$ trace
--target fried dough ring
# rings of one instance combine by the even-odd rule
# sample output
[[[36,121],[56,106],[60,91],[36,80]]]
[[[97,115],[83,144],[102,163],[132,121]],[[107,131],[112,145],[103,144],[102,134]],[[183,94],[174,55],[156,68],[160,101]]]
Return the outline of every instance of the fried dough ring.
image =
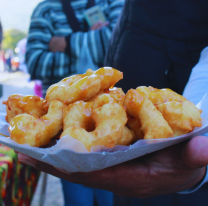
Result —
[[[39,118],[31,115],[29,114],[21,114],[13,118],[11,122],[9,127],[10,137],[11,139],[20,144],[27,144],[35,147],[46,146],[55,135],[58,134],[63,127],[63,109],[64,105],[61,101],[53,100],[50,105],[47,114]]]
[[[93,97],[100,92],[108,88],[110,88],[114,86],[119,80],[123,78],[123,73],[110,67],[103,67],[105,68],[101,68],[93,73],[89,72],[85,73],[83,78],[79,78],[74,81],[70,81],[70,84],[67,84],[67,81],[63,80],[57,84],[51,86],[48,90],[46,96],[46,100],[50,102],[51,101],[55,99],[61,101],[65,104],[69,104],[80,100],[86,101]]]
[[[92,105],[92,109],[95,109],[104,105],[104,104],[113,103],[117,103],[121,105],[123,108],[123,103],[125,98],[125,94],[121,88],[111,88],[113,89],[108,89],[110,90],[106,92],[108,93],[99,94],[95,99]],[[123,133],[122,137],[120,138],[116,144],[119,145],[129,145],[135,140],[136,136],[134,132],[130,129],[128,127],[124,126]]]
[[[200,110],[196,108],[194,104],[188,101],[185,101],[181,103],[180,102],[172,101],[174,102],[169,102],[162,104],[157,105],[156,107],[162,114],[172,129],[174,134],[173,135],[174,137],[186,134],[192,131],[196,127],[201,127],[202,123],[201,124]]]
[[[61,136],[69,135],[78,140],[82,142],[89,151],[92,146],[99,145],[103,145],[107,147],[113,147],[117,144],[128,145],[134,140],[135,136],[133,132],[125,126],[127,120],[125,111],[122,105],[120,105],[117,99],[121,100],[121,98],[118,98],[118,92],[113,91],[113,94],[117,94],[114,96],[109,93],[105,93],[97,95],[95,99],[89,102],[79,101],[69,105],[64,110],[64,131]],[[120,92],[119,93],[123,95],[122,90],[115,90]]]
[[[177,102],[181,102],[181,103],[187,99],[178,94],[170,89],[160,89],[154,88],[150,86],[149,87],[141,86],[142,87],[137,87],[136,90],[143,93],[154,105],[157,105],[163,103],[175,101]]]
[[[6,106],[7,116],[6,114],[5,118],[8,123],[10,123],[12,119],[16,116],[20,114],[24,114],[25,113],[30,114],[36,117],[40,117],[48,112],[48,105],[46,100],[37,96],[30,95],[26,96],[16,94],[14,95],[10,95],[8,98],[8,100],[3,102]]]
[[[196,127],[201,127],[202,123],[201,122],[202,120],[200,115],[202,111],[198,109],[193,103],[189,101],[184,97],[180,95],[169,89],[158,89],[151,87],[138,87],[136,90],[144,93],[146,97],[148,97],[156,107],[162,114],[164,118],[168,123],[172,129],[173,131],[173,137],[185,134],[191,132]]]
[[[136,135],[136,139],[144,139],[144,135],[141,130],[141,123],[139,119],[135,117],[128,115],[127,116],[128,118],[127,125],[135,134]]]
[[[127,119],[125,111],[123,107],[117,103],[107,103],[109,104],[104,104],[103,106],[93,110],[92,113],[92,117],[95,123],[96,123],[96,127],[94,131],[89,132],[84,129],[80,127],[74,127],[72,126],[63,131],[62,135],[61,133],[61,138],[66,135],[69,135],[75,139],[76,139],[83,143],[87,150],[90,151],[91,147],[95,146],[96,145],[102,145],[110,148],[114,147],[120,138],[122,138],[123,132],[124,127],[127,121]]]
[[[113,87],[114,88],[106,89],[103,91],[99,93],[95,96],[88,100],[88,102],[92,102],[99,96],[103,94],[108,94],[113,98],[115,98],[113,99],[117,101],[115,102],[118,103],[122,105],[123,105],[124,100],[125,98],[125,94],[121,88]]]
[[[153,139],[164,138],[168,138],[173,136],[173,132],[167,122],[163,117],[161,113],[157,110],[152,102],[147,98],[143,94],[143,93],[136,90],[130,89],[132,90],[129,90],[124,101],[124,105],[126,106],[128,114],[135,117],[139,119],[141,123],[141,130],[144,135],[144,139]]]

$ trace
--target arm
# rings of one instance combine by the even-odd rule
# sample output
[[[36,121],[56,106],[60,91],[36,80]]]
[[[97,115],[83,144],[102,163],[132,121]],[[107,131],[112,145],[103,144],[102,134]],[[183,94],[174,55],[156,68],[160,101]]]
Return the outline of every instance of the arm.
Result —
[[[69,63],[70,59],[69,59],[68,55],[62,52],[51,52],[49,49],[49,43],[51,39],[54,34],[54,29],[51,22],[48,11],[43,11],[43,4],[39,4],[39,5],[35,10],[32,16],[28,38],[26,56],[26,61],[28,68],[30,74],[32,79],[42,79],[47,78],[49,79],[55,77],[57,78],[62,77],[70,73],[69,68]]]

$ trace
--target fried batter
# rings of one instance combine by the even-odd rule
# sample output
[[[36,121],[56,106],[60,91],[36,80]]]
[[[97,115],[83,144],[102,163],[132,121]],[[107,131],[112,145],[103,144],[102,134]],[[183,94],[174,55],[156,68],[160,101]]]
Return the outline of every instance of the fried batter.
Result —
[[[49,107],[48,112],[47,114],[39,118],[31,115],[29,114],[21,114],[17,116],[12,119],[9,127],[10,137],[11,139],[20,144],[27,144],[35,147],[46,146],[55,135],[58,134],[63,127],[63,112],[64,104],[59,101],[56,100],[52,101]]]
[[[117,70],[114,69],[110,67],[105,67],[96,71],[92,74],[91,72],[87,72],[84,76],[85,77],[81,78],[83,76],[78,76],[75,81],[70,81],[69,85],[66,80],[63,80],[59,83],[51,86],[48,90],[46,96],[46,100],[50,102],[51,101],[55,99],[61,101],[65,104],[69,104],[79,100],[86,101],[93,97],[100,92],[104,91],[106,89],[110,88],[114,86],[116,82],[123,78],[123,74]]]
[[[48,105],[46,100],[37,96],[32,96],[34,95],[25,96],[16,94],[8,97],[8,100],[3,102],[6,106],[6,108],[7,114],[5,118],[8,123],[10,123],[13,118],[17,115],[27,113],[25,114],[30,114],[36,117],[40,117],[48,112]]]
[[[157,105],[163,103],[175,101],[180,102],[184,102],[182,101],[186,100],[184,97],[178,94],[170,89],[160,89],[154,88],[150,86],[149,87],[141,86],[142,87],[137,87],[136,90],[143,93],[154,105]]]
[[[144,135],[141,130],[141,123],[139,119],[135,117],[128,115],[127,116],[128,118],[127,125],[135,134],[136,135],[136,139],[143,139],[144,137]]]
[[[123,130],[127,120],[126,114],[124,108],[120,105],[116,103],[107,103],[109,104],[104,104],[103,106],[93,110],[92,113],[92,117],[96,125],[96,127],[94,131],[90,132],[88,132],[84,129],[79,127],[70,127],[63,131],[61,137],[68,135],[78,140],[84,144],[88,151],[90,151],[91,147],[97,145],[102,145],[111,148],[115,146],[119,139],[121,139],[123,134]]]
[[[192,131],[196,127],[201,127],[202,123],[201,122],[201,115],[200,117],[201,110],[197,109],[194,104],[188,101],[183,101],[182,103],[174,101],[173,102],[169,102],[162,104],[157,105],[156,107],[162,114],[164,118],[168,123],[172,129],[173,131],[173,135],[174,137],[178,136],[183,135]]]
[[[116,144],[119,145],[123,145],[128,146],[135,140],[136,136],[134,132],[135,131],[133,131],[127,127],[125,126],[124,125],[123,134],[121,138],[120,138]]]
[[[161,113],[157,110],[151,101],[143,95],[143,93],[136,90],[130,89],[132,90],[129,90],[124,101],[124,105],[125,105],[127,109],[127,113],[139,119],[141,123],[141,130],[144,135],[144,139],[153,139],[164,138],[168,138],[173,136],[173,132],[167,122],[163,117]]]
[[[95,123],[91,115],[92,111],[91,106],[92,108],[92,103],[90,102],[78,101],[69,105],[64,109],[63,118],[64,125],[63,130],[65,130],[69,127],[78,127],[88,130],[86,131],[91,131],[95,129]]]

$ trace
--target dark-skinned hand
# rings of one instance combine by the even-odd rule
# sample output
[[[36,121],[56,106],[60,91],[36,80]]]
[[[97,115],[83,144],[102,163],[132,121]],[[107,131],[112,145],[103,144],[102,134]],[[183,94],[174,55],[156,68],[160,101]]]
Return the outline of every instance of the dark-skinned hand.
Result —
[[[64,52],[67,45],[67,43],[65,39],[65,37],[61,37],[55,36],[53,37],[52,37],[49,43],[49,50],[52,52]]]
[[[68,174],[52,166],[29,157],[20,153],[17,155],[20,162],[33,166],[39,170],[64,179],[71,182],[111,191],[119,195],[143,198],[166,194],[181,191],[196,185],[202,180],[206,172],[206,166],[208,163],[208,138],[204,136],[197,136],[187,142],[176,145],[153,153],[112,167],[97,171],[85,173],[81,172]]]

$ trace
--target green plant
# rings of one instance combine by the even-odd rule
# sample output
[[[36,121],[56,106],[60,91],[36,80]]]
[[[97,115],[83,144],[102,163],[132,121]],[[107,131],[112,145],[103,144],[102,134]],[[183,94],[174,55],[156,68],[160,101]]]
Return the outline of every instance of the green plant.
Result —
[[[8,30],[4,32],[3,37],[4,35],[2,45],[3,49],[9,49],[9,48],[14,50],[18,42],[22,39],[26,37],[26,33],[23,32],[18,30],[13,29],[9,30]]]

